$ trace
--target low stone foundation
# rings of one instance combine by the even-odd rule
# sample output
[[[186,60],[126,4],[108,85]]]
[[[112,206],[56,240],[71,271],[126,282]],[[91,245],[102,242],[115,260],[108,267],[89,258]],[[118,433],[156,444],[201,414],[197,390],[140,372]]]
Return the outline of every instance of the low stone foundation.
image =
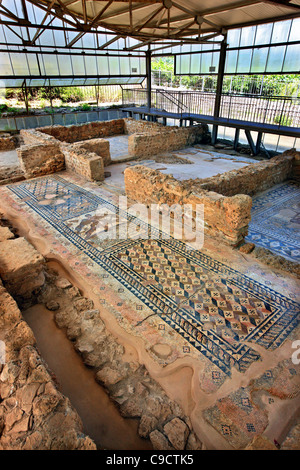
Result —
[[[16,303],[2,285],[0,280],[0,322],[1,338],[5,345],[5,364],[0,365],[0,450],[96,450],[96,446],[90,438],[85,436],[82,432],[83,427],[80,418],[72,406],[68,398],[64,397],[56,388],[47,366],[40,356],[36,348],[36,342],[32,331],[24,320]]]
[[[166,127],[158,123],[153,123],[141,120],[137,121],[131,118],[106,121],[89,123],[75,126],[53,126],[34,129],[21,130],[20,135],[25,145],[21,146],[18,150],[18,156],[26,178],[45,175],[64,169],[64,160],[67,168],[79,174],[89,180],[103,181],[104,177],[104,167],[111,163],[109,144],[103,137],[116,135],[129,134],[128,154],[135,157],[154,155],[163,152],[181,148],[201,142],[208,133],[208,126],[200,125],[183,128],[175,127]]]
[[[51,136],[39,131],[38,129],[24,129],[20,131],[20,137],[22,141],[25,145],[29,145],[44,144],[57,143],[57,139]]]
[[[116,120],[104,121],[97,121],[79,125],[65,126],[58,125],[46,127],[37,128],[36,130],[41,132],[52,136],[56,139],[62,142],[66,142],[71,143],[97,138],[101,138],[114,135],[124,134],[124,119],[114,119]]]
[[[207,125],[200,124],[195,126],[183,127],[174,126],[170,127],[164,126],[158,123],[149,123],[145,121],[138,121],[127,119],[126,118],[125,129],[129,135],[128,144],[128,154],[137,157],[147,157],[161,153],[176,150],[206,141],[209,133]]]
[[[191,204],[195,212],[197,204],[203,204],[204,208],[205,224],[204,228],[206,233],[211,236],[218,238],[231,245],[235,246],[239,244],[247,234],[247,230],[251,215],[251,206],[252,202],[250,197],[245,195],[237,195],[233,197],[227,197],[215,192],[203,191],[195,192],[187,187],[181,182],[169,175],[162,174],[161,172],[140,165],[128,168],[124,171],[125,182],[125,188],[127,196],[136,201],[148,204],[166,204],[169,206],[176,204]]]
[[[282,156],[287,156],[285,155],[292,156],[293,158],[291,175],[290,176],[293,180],[300,181],[300,152],[294,148],[289,150],[288,150],[283,153]]]
[[[124,133],[128,135],[137,134],[135,133],[141,134],[154,132],[153,133],[159,132],[158,131],[166,128],[163,126],[163,124],[155,122],[146,121],[141,119],[137,120],[133,118],[125,118],[124,121]]]
[[[111,162],[111,158],[110,151],[109,141],[106,140],[101,138],[94,138],[96,139],[91,139],[87,141],[78,142],[73,144],[72,147],[74,150],[77,149],[84,149],[88,152],[91,152],[96,154],[102,158],[104,166],[108,166]]]
[[[102,157],[93,152],[90,152],[83,148],[77,147],[71,145],[63,147],[63,152],[65,159],[65,164],[67,169],[72,171],[82,176],[86,179],[92,181],[94,180],[99,181],[104,181],[104,166]]]
[[[292,150],[270,160],[252,164],[238,170],[234,170],[206,179],[197,179],[178,181],[170,175],[163,174],[158,171],[140,165],[125,169],[124,173],[126,195],[135,201],[147,204],[166,204],[170,206],[177,204],[183,205],[192,204],[193,210],[196,210],[196,204],[204,204],[204,227],[205,233],[230,245],[237,246],[242,243],[248,232],[248,225],[251,219],[251,209],[252,201],[250,195],[269,188],[293,176],[295,166],[299,153]]]
[[[11,150],[15,149],[17,144],[17,139],[9,134],[0,134],[0,151]]]
[[[40,176],[57,172],[65,169],[65,159],[58,143],[50,141],[52,142],[41,144],[24,145],[17,149],[17,153],[20,163],[21,168],[24,173],[26,178],[30,178]]]
[[[272,158],[272,159],[248,165],[237,170],[232,170],[222,174],[201,180],[191,180],[190,183],[195,190],[201,190],[214,191],[227,196],[232,196],[238,194],[246,194],[251,196],[258,192],[268,189],[292,176],[293,166],[295,159],[288,151],[283,154]]]
[[[31,244],[27,242],[25,238],[21,237],[14,239],[9,239],[0,243],[0,276],[4,282],[6,287],[10,294],[16,297],[22,296],[24,298],[31,297],[32,293],[43,285],[45,281],[44,271],[45,262],[42,256],[35,250]]]
[[[77,142],[69,145],[65,142],[61,142],[54,137],[43,132],[39,129],[30,129],[19,132],[25,145],[21,146],[17,151],[21,167],[25,174],[26,178],[40,176],[60,171],[66,168],[90,180],[102,181],[104,178],[104,165],[110,164],[109,142],[103,139],[93,139],[90,141]]]

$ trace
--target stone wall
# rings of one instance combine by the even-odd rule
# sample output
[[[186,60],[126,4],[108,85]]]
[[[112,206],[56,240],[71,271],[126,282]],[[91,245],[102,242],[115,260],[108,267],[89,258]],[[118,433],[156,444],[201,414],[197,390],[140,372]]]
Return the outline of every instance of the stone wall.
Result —
[[[93,139],[86,141],[82,141],[69,145],[46,133],[42,132],[38,129],[28,129],[20,132],[24,144],[17,151],[21,167],[25,174],[26,178],[44,175],[60,171],[66,168],[90,180],[102,181],[104,178],[104,166],[111,162],[109,147],[109,142],[101,138]],[[48,129],[55,129],[59,128],[68,129],[63,126],[54,126]]]
[[[87,141],[78,142],[74,144],[73,143],[73,148],[76,149],[80,148],[96,154],[102,157],[104,166],[108,166],[111,162],[110,149],[109,141],[101,138],[94,138],[96,139],[91,139]]]
[[[204,210],[205,222],[204,231],[209,235],[217,238],[230,245],[235,246],[242,242],[248,231],[248,224],[251,218],[251,209],[252,201],[250,197],[242,194],[231,197],[226,197],[215,192],[203,191],[194,192],[190,187],[168,175],[163,174],[156,170],[150,169],[141,165],[137,165],[126,169],[124,173],[126,195],[135,201],[147,204],[166,204],[171,207],[174,204],[191,204],[195,211],[197,204],[204,204]]]
[[[291,178],[297,181],[300,181],[300,152],[294,148],[289,150],[288,150],[283,153],[282,156],[291,156],[293,157],[293,161],[292,168],[290,176]]]
[[[160,130],[166,128],[161,123],[146,121],[141,119],[137,120],[133,118],[125,118],[124,121],[124,130],[125,134],[131,135],[137,133],[147,133],[156,132]]]
[[[64,158],[66,164],[66,168],[79,174],[90,180],[102,181],[104,177],[104,167],[111,163],[109,144],[103,137],[107,136],[129,134],[128,149],[129,155],[137,157],[145,157],[185,147],[202,141],[209,134],[207,125],[201,125],[186,127],[167,127],[157,123],[127,118],[69,126],[52,126],[34,129],[27,129],[20,132],[21,138],[25,145],[21,146],[18,152],[22,170],[27,178],[48,174],[64,169]]]
[[[153,126],[149,131],[147,128],[141,133],[137,133],[129,135],[128,144],[128,149],[129,155],[140,157],[147,157],[164,152],[175,150],[190,146],[201,142],[207,139],[208,131],[208,126],[200,124],[200,125],[185,127],[175,127],[177,126],[169,127],[163,126],[158,128]]]
[[[16,303],[0,282],[0,321],[1,339],[5,345],[5,364],[0,364],[0,450],[95,450],[96,446],[91,439],[82,433],[82,424],[78,415],[71,405],[69,399],[63,396],[56,388],[47,366],[40,356],[36,348],[36,342],[32,331],[24,320]]]
[[[0,359],[0,450],[74,450],[96,449],[95,445],[91,439],[82,434],[83,427],[80,418],[71,405],[68,398],[64,397],[57,389],[46,364],[40,356],[36,348],[36,341],[32,331],[24,320],[16,302],[10,294],[13,294],[20,304],[27,300],[43,286],[45,281],[44,271],[45,265],[45,259],[23,238],[14,238],[14,233],[7,227],[1,225],[0,258],[0,283],[0,338],[4,345]]]
[[[9,134],[0,134],[0,151],[11,150],[15,149],[17,144],[17,139]]]
[[[294,160],[294,156],[286,152],[284,154],[272,158],[272,159],[248,165],[237,170],[232,170],[228,172],[202,180],[191,180],[190,183],[196,191],[201,190],[214,191],[227,196],[232,196],[238,194],[246,194],[251,196],[258,192],[271,188],[271,187],[284,181],[291,176]]]
[[[61,147],[65,158],[66,169],[70,170],[82,176],[86,179],[90,181],[104,181],[104,167],[103,158],[95,153],[87,150],[78,146],[70,145],[65,145]]]
[[[57,143],[57,140],[51,136],[39,131],[38,129],[22,129],[20,132],[20,137],[24,145],[30,145],[43,144],[52,143]]]
[[[30,298],[34,292],[44,284],[45,278],[43,270],[44,268],[45,262],[43,258],[33,247],[27,240],[22,237],[11,239],[11,236],[9,239],[5,240],[0,243],[0,276],[5,284],[6,289],[8,290],[10,294],[17,298]]]
[[[65,160],[58,141],[52,140],[46,143],[38,143],[22,146],[17,149],[17,153],[20,163],[21,168],[24,173],[26,178],[30,178],[49,174],[63,170],[65,167]]]
[[[65,142],[72,143],[85,140],[110,136],[115,135],[124,134],[124,119],[114,119],[116,120],[104,121],[97,121],[79,125],[64,126],[58,125],[46,127],[38,128],[36,130],[54,137],[60,141]]]
[[[248,224],[251,219],[251,196],[256,193],[267,189],[290,178],[299,178],[300,154],[293,149],[269,160],[248,165],[238,170],[233,170],[220,175],[204,179],[195,179],[179,181],[174,178],[143,166],[135,166],[124,171],[126,195],[137,202],[148,204],[166,204],[170,206],[174,204],[192,204],[195,208],[197,204],[204,204],[205,218],[205,232],[210,236],[221,239],[226,243],[237,247],[248,233]]]

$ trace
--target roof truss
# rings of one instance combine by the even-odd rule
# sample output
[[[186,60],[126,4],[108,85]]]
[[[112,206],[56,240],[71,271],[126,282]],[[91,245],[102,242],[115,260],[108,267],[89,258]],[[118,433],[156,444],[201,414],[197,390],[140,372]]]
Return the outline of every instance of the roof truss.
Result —
[[[108,36],[113,36],[98,48],[104,49],[112,44],[120,38],[131,37],[139,41],[137,45],[130,47],[125,46],[123,50],[130,50],[134,51],[145,46],[154,45],[158,41],[168,41],[194,43],[202,43],[213,37],[224,34],[228,29],[291,18],[300,16],[300,0],[218,0],[217,5],[209,8],[201,8],[200,3],[192,0],[24,0],[20,0],[22,9],[18,15],[7,6],[0,2],[0,22],[8,27],[17,36],[22,39],[23,45],[33,47],[37,46],[37,39],[41,37],[46,30],[60,28],[53,25],[54,19],[60,19],[64,32],[71,31],[76,34],[70,40],[65,33],[66,40],[65,47],[69,49],[77,46],[78,41],[88,33],[103,34],[103,27]],[[45,12],[42,21],[38,25],[29,20],[28,7],[29,3]],[[16,25],[22,28],[26,28],[26,35],[21,36],[13,29]]]

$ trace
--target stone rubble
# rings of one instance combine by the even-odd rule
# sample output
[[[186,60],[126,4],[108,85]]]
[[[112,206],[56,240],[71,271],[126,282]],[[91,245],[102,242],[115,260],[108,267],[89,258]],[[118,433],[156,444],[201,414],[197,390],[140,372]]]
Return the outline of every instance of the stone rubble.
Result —
[[[194,449],[201,449],[202,445],[193,431],[188,417],[183,412],[178,404],[169,399],[159,384],[151,378],[146,368],[136,362],[128,362],[123,360],[124,347],[117,342],[113,335],[108,332],[103,321],[99,310],[95,308],[91,300],[82,296],[78,290],[65,278],[56,276],[54,272],[47,274],[48,281],[42,290],[38,298],[39,303],[47,304],[51,298],[59,299],[60,308],[54,312],[58,327],[66,329],[67,336],[73,343],[75,349],[81,356],[85,364],[93,369],[95,373],[95,378],[107,391],[110,397],[117,405],[122,416],[126,418],[136,418],[140,420],[138,432],[142,438],[149,438],[155,450],[184,450],[188,444],[190,450]],[[71,289],[76,289],[76,296],[70,295]],[[68,301],[72,297],[72,302]]]
[[[0,365],[0,450],[95,450],[96,446],[91,439],[83,434],[81,420],[67,398],[62,395],[57,389],[46,364],[40,356],[36,348],[36,343],[33,333],[24,320],[16,303],[2,285],[0,285],[0,323],[1,337],[5,344],[5,364]]]
[[[45,280],[44,274],[45,260],[24,237],[20,237],[15,239],[9,239],[0,243],[0,275],[3,280],[8,291],[17,298],[21,297],[28,298],[32,296],[33,292],[40,288],[44,284]]]

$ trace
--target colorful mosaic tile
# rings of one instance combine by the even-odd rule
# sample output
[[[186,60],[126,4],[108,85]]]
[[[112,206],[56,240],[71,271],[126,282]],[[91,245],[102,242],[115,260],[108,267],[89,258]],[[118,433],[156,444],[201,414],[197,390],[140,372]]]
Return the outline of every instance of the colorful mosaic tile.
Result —
[[[187,342],[184,352],[188,353],[191,348],[207,358],[226,375],[230,375],[233,366],[243,373],[252,362],[259,359],[260,355],[249,346],[249,342],[257,343],[269,349],[276,349],[298,323],[299,304],[199,251],[192,250],[179,240],[165,238],[163,233],[137,218],[120,209],[111,200],[99,196],[55,175],[24,182],[9,187],[21,200],[53,227],[58,235],[64,238],[105,271],[102,277],[111,275],[121,284],[117,290],[125,289],[135,296],[136,302],[136,311],[143,313],[143,304],[147,307]],[[121,240],[102,237],[103,231],[99,230],[99,222],[104,209],[112,215],[117,215],[122,235],[129,224],[134,234],[134,227],[138,227],[139,236]],[[146,239],[150,232],[155,235],[155,239]]]
[[[276,365],[273,369],[265,371],[261,376],[250,381],[248,387],[242,387],[226,396],[218,399],[214,405],[204,410],[203,415],[206,421],[212,426],[236,449],[244,449],[252,440],[254,436],[261,435],[269,424],[272,428],[277,413],[273,411],[278,409],[279,404],[283,401],[292,399],[299,395],[300,391],[299,386],[300,370],[300,366],[293,366],[291,359],[285,359]]]
[[[299,183],[293,181],[289,181],[272,188],[253,198],[252,215],[251,223],[249,225],[249,233],[246,240],[268,249],[275,253],[293,261],[300,262],[300,190]]]
[[[249,442],[251,442],[254,436],[262,434],[268,424],[268,419],[267,412],[251,402],[251,397],[250,390],[242,387],[235,392],[217,401],[215,406],[207,409],[203,412],[204,417],[234,448],[239,449],[245,448]]]

